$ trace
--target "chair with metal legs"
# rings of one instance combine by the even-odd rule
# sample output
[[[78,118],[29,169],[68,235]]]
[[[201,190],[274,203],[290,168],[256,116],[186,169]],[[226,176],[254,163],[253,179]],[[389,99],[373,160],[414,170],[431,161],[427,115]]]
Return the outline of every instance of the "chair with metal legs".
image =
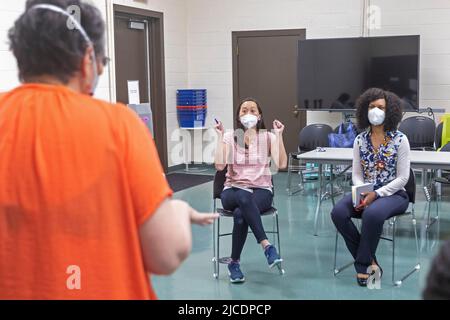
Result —
[[[407,118],[399,124],[399,130],[406,135],[410,144],[411,150],[428,151],[435,151],[436,129],[436,125],[434,121],[430,118],[422,116],[416,116]],[[420,169],[421,174],[422,186],[427,185],[427,181],[429,176],[429,172],[425,169]]]
[[[214,222],[213,229],[213,260],[212,258],[214,272],[213,273],[214,278],[219,279],[220,264],[228,264],[232,258],[229,257],[220,257],[220,238],[227,236],[231,236],[232,232],[222,233],[221,228],[221,218],[233,218],[233,212],[225,210],[217,207],[217,201],[220,200],[226,178],[227,169],[226,168],[222,171],[217,171],[214,178],[213,197],[213,202],[214,212],[219,213],[220,217]],[[267,211],[261,214],[262,217],[272,217],[273,221],[272,230],[266,231],[266,234],[273,234],[273,243],[277,246],[279,255],[281,256],[280,227],[279,227],[278,211],[274,206]],[[276,266],[282,276],[285,272],[281,263]],[[249,233],[253,233],[250,230]]]
[[[300,164],[294,165],[294,161],[300,162],[297,156],[303,153],[314,150],[318,147],[329,147],[328,135],[334,131],[329,125],[323,124],[311,124],[302,129],[299,134],[299,143],[298,152],[291,152],[288,156],[288,172],[287,191],[289,196],[290,196],[303,190],[305,181],[303,173],[312,174],[318,174],[318,169],[308,170],[307,171],[305,166]],[[298,171],[300,178],[300,188],[296,190],[292,190],[292,172]]]
[[[389,224],[388,227],[392,228],[392,238],[387,235],[382,235],[380,239],[388,241],[392,243],[392,284],[395,286],[400,286],[404,280],[417,271],[420,270],[420,252],[417,229],[417,222],[415,217],[414,208],[416,193],[416,184],[413,170],[411,168],[410,172],[410,176],[405,188],[409,198],[409,202],[411,203],[411,210],[387,220]],[[411,221],[414,231],[416,250],[416,254],[417,262],[415,266],[398,280],[396,280],[395,271],[396,236],[396,232],[397,222],[399,218],[409,216],[411,217]],[[339,233],[336,231],[335,243],[334,262],[334,274],[335,276],[347,268],[351,266],[355,262],[351,262],[341,267],[337,267],[338,238]]]
[[[435,144],[435,150],[440,150],[440,149],[442,146],[442,140],[443,126],[443,122],[442,122],[436,127]]]
[[[427,212],[426,231],[439,219],[439,202],[437,186],[439,183],[441,186],[446,185],[450,185],[449,176],[445,177],[436,177],[437,174],[435,174],[435,178],[431,179],[431,180],[424,188],[425,197],[427,202],[427,206],[428,208]],[[439,152],[450,152],[450,143],[448,143],[442,147]],[[435,205],[435,216],[431,218],[431,205],[434,201]]]
[[[430,118],[422,116],[417,116],[413,117],[407,118],[400,123],[398,130],[405,134],[408,138],[410,145],[411,150],[435,151],[436,125],[434,121]]]
[[[425,198],[427,202],[427,215],[425,229],[427,232],[433,224],[439,220],[439,202],[437,192],[437,184],[446,185],[450,184],[450,181],[444,178],[435,178],[430,181],[428,185],[424,186]],[[435,205],[435,214],[432,218],[431,213],[431,207],[433,202]]]

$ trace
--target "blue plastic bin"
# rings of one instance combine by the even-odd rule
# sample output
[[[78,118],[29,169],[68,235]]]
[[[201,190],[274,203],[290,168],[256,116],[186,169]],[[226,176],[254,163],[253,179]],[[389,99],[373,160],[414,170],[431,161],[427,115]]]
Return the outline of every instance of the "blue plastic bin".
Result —
[[[178,109],[177,111],[179,124],[181,128],[185,128],[204,127],[205,125],[207,113],[207,109],[203,109],[196,109],[190,110]]]

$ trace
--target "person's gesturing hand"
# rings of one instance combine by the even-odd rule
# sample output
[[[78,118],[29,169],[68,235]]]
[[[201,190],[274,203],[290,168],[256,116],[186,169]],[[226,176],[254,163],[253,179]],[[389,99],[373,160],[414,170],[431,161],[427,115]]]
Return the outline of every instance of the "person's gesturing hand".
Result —
[[[275,132],[275,133],[282,134],[285,128],[285,126],[278,120],[274,120],[273,124],[273,128]]]
[[[376,192],[370,192],[366,193],[362,193],[362,195],[364,198],[364,199],[361,204],[356,207],[355,210],[357,211],[361,211],[368,207],[368,206],[374,202],[377,197],[377,196]]]
[[[215,213],[200,213],[196,211],[197,210],[191,208],[190,217],[192,225],[193,224],[201,225],[202,226],[206,226],[212,224],[215,220],[219,218],[219,214]]]
[[[217,133],[219,136],[223,136],[224,132],[224,127],[222,123],[222,122],[216,120],[216,122],[215,129]]]

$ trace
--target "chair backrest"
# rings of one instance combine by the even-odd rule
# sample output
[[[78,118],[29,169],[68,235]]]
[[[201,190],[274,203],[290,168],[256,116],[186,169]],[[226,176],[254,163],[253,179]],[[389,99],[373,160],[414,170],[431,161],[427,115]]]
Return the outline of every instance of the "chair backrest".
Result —
[[[430,118],[422,116],[417,116],[408,118],[401,122],[398,130],[405,134],[408,138],[411,148],[434,148],[434,144],[436,131],[436,126],[434,121]]]
[[[318,147],[328,147],[329,145],[328,135],[334,131],[329,125],[325,124],[312,124],[305,127],[300,131],[299,136],[299,147],[300,151],[309,151],[314,150]]]
[[[446,145],[449,141],[450,143],[450,114],[445,114],[441,116],[441,119],[443,124],[443,128],[441,137],[442,141],[441,142],[441,146]]]
[[[410,173],[408,181],[406,185],[405,186],[406,193],[407,193],[409,198],[409,202],[414,203],[415,203],[416,191],[416,184],[414,172],[411,168],[410,171]]]
[[[216,172],[213,183],[213,199],[219,199],[221,198],[221,194],[224,188],[224,186],[226,179],[227,167],[225,167],[225,169],[221,171],[216,171]]]
[[[450,142],[449,142],[440,149],[441,152],[450,152]]]
[[[443,122],[440,122],[436,129],[435,142],[435,146],[436,150],[442,147],[442,140],[443,126]]]

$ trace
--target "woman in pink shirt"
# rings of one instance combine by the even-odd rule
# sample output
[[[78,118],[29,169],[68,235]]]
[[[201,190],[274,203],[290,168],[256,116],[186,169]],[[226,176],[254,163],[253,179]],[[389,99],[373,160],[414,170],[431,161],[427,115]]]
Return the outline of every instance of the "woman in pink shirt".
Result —
[[[217,123],[216,130],[219,136],[215,159],[216,170],[223,171],[227,166],[227,172],[224,190],[221,195],[222,204],[225,210],[233,211],[234,221],[231,261],[228,266],[231,283],[245,282],[245,278],[240,268],[240,256],[246,240],[249,226],[258,242],[262,246],[270,268],[274,267],[282,261],[276,249],[268,240],[262,224],[261,213],[271,208],[273,199],[272,170],[283,169],[287,167],[287,158],[282,135],[285,126],[276,119],[273,123],[273,128],[272,132],[267,131],[264,122],[262,111],[256,100],[248,98],[241,102],[236,117],[236,132],[225,132],[222,123]]]

